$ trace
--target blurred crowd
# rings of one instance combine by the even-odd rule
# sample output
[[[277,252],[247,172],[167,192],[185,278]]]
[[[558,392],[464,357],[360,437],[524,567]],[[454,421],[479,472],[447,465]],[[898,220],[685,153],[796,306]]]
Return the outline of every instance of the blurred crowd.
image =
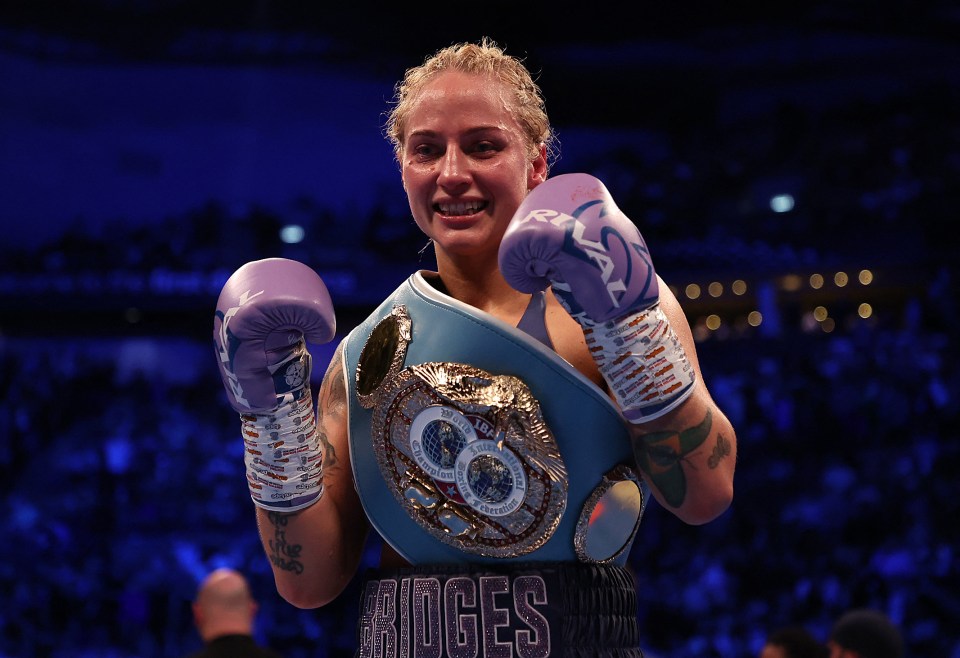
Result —
[[[932,305],[920,303],[915,315],[896,327],[704,345],[701,358],[718,400],[737,426],[742,448],[735,506],[707,527],[686,527],[652,506],[645,516],[630,562],[638,580],[645,647],[666,656],[750,656],[770,629],[788,623],[804,623],[825,633],[831,620],[848,607],[868,605],[885,610],[902,625],[912,655],[960,656],[955,622],[960,618],[956,476],[960,466],[957,400],[960,396],[956,333],[930,329],[922,318]],[[176,656],[195,645],[188,604],[200,579],[215,566],[234,566],[249,574],[262,605],[258,631],[289,656],[351,656],[355,598],[315,611],[296,610],[277,597],[255,530],[253,511],[244,480],[237,420],[226,404],[211,348],[205,341],[168,338],[115,341],[9,338],[3,341],[0,392],[4,440],[0,454],[5,501],[0,585],[6,600],[0,611],[0,656]]]
[[[954,479],[960,465],[956,238],[941,230],[957,206],[960,159],[955,94],[932,89],[877,105],[814,114],[783,107],[773,122],[730,121],[726,130],[689,128],[644,151],[626,147],[568,165],[601,176],[643,231],[662,273],[722,270],[777,273],[849,260],[880,262],[902,278],[902,293],[883,315],[827,333],[788,324],[776,335],[701,344],[700,361],[711,388],[738,430],[740,457],[734,506],[714,524],[689,528],[651,505],[630,558],[639,586],[644,646],[653,657],[754,657],[771,629],[803,623],[823,638],[838,614],[856,605],[882,609],[901,625],[910,655],[960,658],[959,499]],[[0,657],[177,657],[200,646],[190,621],[190,601],[202,576],[220,565],[245,572],[261,605],[257,634],[288,657],[353,656],[355,595],[320,610],[296,610],[278,597],[257,536],[243,472],[237,417],[227,407],[207,332],[216,295],[228,273],[249,259],[281,255],[302,260],[328,275],[334,299],[359,308],[394,287],[417,263],[424,242],[403,210],[385,199],[378,210],[360,217],[337,216],[302,199],[295,217],[255,208],[236,214],[217,203],[158,225],[119,225],[96,235],[76,229],[34,251],[10,250],[0,273],[0,460],[4,540],[0,549]],[[45,303],[66,316],[96,301],[101,312],[114,312],[131,299],[143,306],[181,306],[204,320],[202,332],[173,325],[158,335],[99,335],[77,324],[56,327],[23,324],[23,311]],[[287,244],[278,237],[289,222],[304,225],[307,241]],[[770,194],[790,192],[797,203],[788,213],[770,210]],[[315,354],[315,378],[323,372],[333,344]]]
[[[552,172],[587,171],[603,179],[619,205],[641,228],[663,273],[737,268],[751,272],[817,267],[861,257],[926,272],[932,264],[951,261],[960,240],[947,228],[960,201],[960,128],[954,118],[960,110],[960,98],[952,86],[929,84],[871,103],[863,101],[815,110],[785,101],[764,116],[698,114],[688,122],[664,128],[585,133],[564,149],[565,127],[558,128],[561,151]],[[380,299],[382,272],[406,271],[426,245],[397,188],[370,190],[370,210],[336,213],[312,198],[296,198],[285,208],[241,207],[216,199],[186,214],[144,224],[125,218],[91,227],[79,219],[58,239],[30,249],[10,249],[0,273],[0,294],[93,292],[83,284],[146,294],[197,292],[206,294],[242,263],[267,255],[297,258],[325,271],[344,302],[366,304]],[[284,226],[303,229],[303,241],[284,242]],[[140,286],[123,274],[144,274]]]

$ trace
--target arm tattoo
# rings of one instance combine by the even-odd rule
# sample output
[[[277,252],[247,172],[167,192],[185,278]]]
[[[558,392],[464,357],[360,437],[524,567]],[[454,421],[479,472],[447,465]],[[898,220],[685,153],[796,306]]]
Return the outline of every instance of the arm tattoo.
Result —
[[[666,502],[676,508],[683,504],[687,491],[687,485],[682,463],[690,453],[699,448],[709,436],[712,426],[712,415],[709,409],[700,424],[680,431],[668,430],[647,434],[633,439],[634,455],[638,465],[662,494]],[[716,450],[710,460],[710,467],[714,469],[720,458],[716,456],[716,464],[713,463]],[[722,438],[728,453],[730,448],[728,440]]]
[[[342,345],[336,350],[323,378],[319,394],[317,417],[318,436],[324,450],[324,469],[331,468],[337,464],[338,460],[335,449],[328,439],[324,423],[324,415],[343,416],[346,402],[346,393],[341,370],[342,364]]]
[[[323,422],[324,414],[338,416],[344,413],[346,397],[341,370],[342,350],[338,347],[328,367],[320,388],[317,413],[317,432],[324,451],[324,468],[332,467],[338,462],[335,449],[328,439]],[[292,544],[287,541],[286,530],[289,520],[297,513],[287,514],[268,512],[266,517],[274,530],[272,538],[267,541],[267,552],[269,560],[277,570],[287,571],[298,575],[303,573],[304,567],[301,557],[303,546],[299,544]]]
[[[286,539],[286,527],[291,515],[280,514],[276,512],[270,512],[266,515],[270,523],[274,528],[274,537],[268,541],[269,546],[268,557],[275,568],[300,575],[305,567],[300,560],[302,545],[298,544],[289,544]]]
[[[707,462],[709,468],[714,469],[718,467],[723,458],[730,455],[732,450],[731,443],[722,433],[718,433],[717,444],[714,448],[712,453]]]

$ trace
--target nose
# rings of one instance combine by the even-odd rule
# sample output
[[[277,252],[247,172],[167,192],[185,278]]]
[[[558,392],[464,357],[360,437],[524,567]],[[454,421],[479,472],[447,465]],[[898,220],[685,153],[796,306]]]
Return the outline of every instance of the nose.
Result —
[[[468,163],[461,152],[456,148],[451,147],[446,150],[442,159],[438,180],[438,184],[445,189],[449,191],[454,191],[460,188],[469,186],[470,182],[470,175]]]

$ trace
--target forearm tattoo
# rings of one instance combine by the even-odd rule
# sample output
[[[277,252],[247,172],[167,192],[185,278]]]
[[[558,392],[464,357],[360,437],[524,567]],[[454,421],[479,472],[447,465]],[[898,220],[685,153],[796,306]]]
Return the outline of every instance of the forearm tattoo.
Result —
[[[325,373],[319,394],[317,417],[318,436],[324,451],[324,469],[328,470],[337,465],[338,461],[335,448],[329,440],[323,418],[330,416],[343,417],[346,401],[346,393],[341,371],[342,365],[342,348],[338,347]]]
[[[689,461],[687,456],[702,446],[710,435],[712,424],[712,413],[708,409],[705,417],[698,425],[682,430],[664,430],[633,438],[634,456],[640,468],[662,494],[665,501],[673,507],[678,508],[684,503],[687,493],[687,484],[683,466],[684,461]],[[716,468],[724,456],[730,454],[731,448],[729,441],[723,435],[718,435],[718,442],[707,462],[710,469]]]
[[[290,519],[295,514],[282,514],[275,512],[268,512],[267,517],[274,530],[273,538],[268,541],[268,557],[275,568],[279,570],[291,572],[295,574],[302,574],[304,567],[301,558],[302,545],[288,543],[286,537],[286,528]]]

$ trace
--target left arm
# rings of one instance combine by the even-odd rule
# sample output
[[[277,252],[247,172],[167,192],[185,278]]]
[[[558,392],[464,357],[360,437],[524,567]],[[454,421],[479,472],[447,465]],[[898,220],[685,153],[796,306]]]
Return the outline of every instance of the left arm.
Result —
[[[701,372],[692,333],[682,308],[670,289],[661,280],[660,289],[660,304],[696,373],[696,383],[692,392],[679,406],[662,416],[646,422],[629,424],[636,461],[657,500],[680,519],[690,524],[704,524],[721,515],[730,506],[733,496],[733,483],[737,452],[736,433],[731,423],[713,399]]]
[[[721,515],[731,504],[737,443],[732,425],[712,399],[700,369],[692,332],[676,297],[655,272],[647,246],[635,224],[618,208],[602,182],[587,174],[565,174],[544,181],[527,195],[512,219],[500,245],[499,266],[507,282],[522,293],[550,288],[555,299],[582,328],[582,347],[596,365],[630,430],[636,462],[658,501],[679,518],[690,524],[704,524]],[[584,372],[583,358],[570,362]]]

